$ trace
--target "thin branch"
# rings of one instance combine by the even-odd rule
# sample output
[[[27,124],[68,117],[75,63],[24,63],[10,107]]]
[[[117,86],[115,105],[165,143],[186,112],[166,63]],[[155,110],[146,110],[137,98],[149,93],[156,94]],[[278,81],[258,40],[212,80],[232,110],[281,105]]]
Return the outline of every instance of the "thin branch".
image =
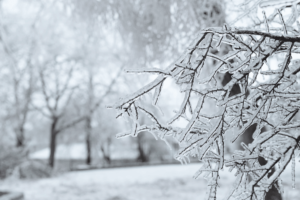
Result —
[[[108,87],[107,88],[105,93],[101,96],[96,104],[92,107],[91,112],[93,112],[101,105],[104,100],[104,99],[111,91],[117,80],[121,74],[122,71],[125,66],[125,64],[122,66],[121,66],[117,74],[112,80]]]

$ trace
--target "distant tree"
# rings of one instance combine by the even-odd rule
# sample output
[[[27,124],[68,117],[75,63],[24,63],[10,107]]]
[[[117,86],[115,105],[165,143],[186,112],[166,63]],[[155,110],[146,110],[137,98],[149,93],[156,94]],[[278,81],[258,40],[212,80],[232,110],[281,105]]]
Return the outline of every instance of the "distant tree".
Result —
[[[85,139],[86,147],[87,151],[86,164],[91,164],[92,162],[92,134],[93,132],[92,121],[95,120],[94,114],[104,102],[105,98],[108,98],[108,96],[112,89],[115,83],[117,78],[118,78],[123,67],[121,67],[118,73],[115,78],[112,79],[108,86],[104,89],[106,91],[100,97],[95,95],[95,89],[96,83],[94,82],[95,74],[91,71],[88,72],[88,87],[87,85],[88,93],[88,97],[86,103],[87,108],[86,109],[86,116],[84,130],[85,128]],[[101,142],[99,146],[103,154],[105,160],[109,163],[110,160],[107,152],[109,152],[109,139]],[[103,135],[105,135],[104,132]],[[103,136],[102,139],[104,138]]]
[[[112,158],[114,138],[114,132],[120,130],[120,124],[118,123],[111,123],[111,120],[114,119],[114,115],[111,114],[113,113],[106,112],[101,109],[96,109],[98,110],[95,110],[93,118],[94,122],[93,129],[92,128],[93,133],[91,136],[91,143],[93,146],[95,158],[100,158],[101,165],[104,166],[108,166],[111,164]]]
[[[67,109],[75,91],[78,87],[78,85],[72,85],[71,81],[72,79],[74,68],[74,64],[67,68],[66,73],[62,66],[57,63],[56,64],[48,66],[48,68],[43,68],[39,70],[40,77],[42,96],[44,100],[44,106],[36,105],[35,108],[46,117],[50,119],[51,123],[50,128],[50,153],[48,163],[50,167],[54,167],[55,156],[57,135],[65,130],[74,126],[85,119],[87,115],[73,117],[70,119],[66,117],[66,113]],[[60,73],[65,72],[64,76]]]
[[[300,96],[299,85],[297,81],[297,75],[300,70],[299,61],[292,57],[299,53],[299,40],[300,26],[297,20],[298,12],[296,3],[284,6],[268,17],[263,13],[263,23],[257,27],[261,29],[231,27],[226,24],[222,27],[206,28],[199,32],[196,38],[184,54],[166,69],[150,68],[129,69],[128,72],[157,74],[159,76],[155,80],[130,95],[123,98],[112,107],[119,111],[118,117],[128,117],[132,126],[131,131],[118,134],[117,137],[131,136],[135,137],[141,132],[147,131],[163,140],[167,137],[171,137],[179,143],[180,147],[176,158],[183,163],[188,162],[190,157],[195,157],[204,164],[195,175],[195,179],[201,175],[208,178],[208,194],[207,199],[216,199],[219,171],[225,167],[236,170],[236,181],[235,186],[228,198],[243,199],[265,199],[268,190],[275,186],[281,193],[282,188],[280,176],[291,161],[293,188],[295,183],[295,156],[299,150],[300,135],[299,131],[300,125],[297,119],[300,107],[298,103]],[[153,106],[155,107],[163,91],[163,85],[168,78],[172,79],[179,87],[180,92],[184,94],[180,106],[173,117],[169,119],[162,119],[146,107],[142,98],[145,94],[153,93]],[[234,151],[228,158],[223,154],[227,144],[225,140],[235,141],[254,125],[253,141],[248,144],[242,143],[243,150]],[[227,83],[222,85],[218,74],[230,74],[230,79]],[[153,120],[151,125],[141,123],[140,118],[143,114]],[[175,124],[178,119],[183,119],[187,121],[184,127],[180,127]],[[292,8],[287,19],[283,16],[282,11],[287,8]],[[229,45],[230,50],[225,56],[221,50],[224,45]],[[256,0],[250,10],[256,9],[260,2]],[[232,92],[235,86],[239,86],[239,92]],[[262,131],[265,127],[268,131]],[[262,158],[265,162],[261,163]],[[271,1],[263,1],[267,3]]]
[[[20,13],[20,19],[16,24],[11,22],[17,17],[3,9],[4,2],[0,1],[0,13],[1,17],[0,26],[0,35],[1,53],[3,57],[1,64],[4,74],[2,78],[7,84],[5,86],[4,95],[6,98],[4,102],[7,112],[3,119],[9,131],[11,128],[15,135],[15,147],[24,147],[26,139],[25,134],[25,127],[28,122],[28,116],[30,111],[32,111],[30,105],[32,101],[32,95],[35,89],[35,82],[36,76],[33,62],[35,53],[36,45],[35,41],[36,39],[34,34],[37,22],[43,8],[42,6],[37,7],[39,12],[28,15],[24,15],[24,13]],[[23,32],[22,36],[18,33],[21,31]],[[9,93],[5,92],[9,89]]]

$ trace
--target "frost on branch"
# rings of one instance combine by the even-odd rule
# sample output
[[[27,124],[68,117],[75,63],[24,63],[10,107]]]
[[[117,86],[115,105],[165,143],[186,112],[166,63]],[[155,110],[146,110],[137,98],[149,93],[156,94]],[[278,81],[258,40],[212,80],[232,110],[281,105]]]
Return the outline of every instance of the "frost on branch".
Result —
[[[147,130],[164,141],[166,137],[172,137],[181,145],[176,158],[182,162],[188,161],[190,157],[195,157],[204,164],[195,174],[195,178],[202,176],[208,179],[208,199],[215,199],[217,190],[220,169],[226,167],[235,171],[236,179],[234,189],[228,198],[245,199],[263,199],[266,193],[276,181],[280,181],[280,176],[290,162],[295,169],[295,154],[298,150],[300,137],[300,122],[296,119],[300,106],[300,93],[297,75],[300,70],[300,60],[293,59],[299,52],[299,32],[286,25],[279,11],[278,17],[282,24],[282,29],[271,29],[266,19],[265,31],[232,28],[225,26],[221,28],[208,28],[200,32],[195,40],[185,53],[176,62],[166,69],[132,69],[127,72],[156,74],[157,78],[134,93],[123,98],[113,106],[121,113],[117,116],[127,116],[132,124],[131,130],[118,136],[137,136],[139,132]],[[162,121],[144,105],[140,98],[149,93],[154,94],[152,104],[156,105],[164,89],[162,84],[168,79],[173,79],[184,96],[180,106],[172,118]],[[227,144],[224,139],[234,142],[245,133],[248,128],[257,123],[253,137],[254,141],[249,145],[242,144],[244,151],[236,151],[229,157],[223,155]],[[221,86],[218,75],[227,73],[231,74],[231,80],[225,85]],[[152,125],[139,124],[139,114],[147,115],[152,121]],[[178,118],[183,118],[189,121],[185,127],[177,127],[173,124]],[[218,107],[209,113],[205,112],[204,106],[207,101]],[[275,66],[270,66],[269,60],[276,60],[281,61]],[[262,166],[259,162],[259,158],[266,160],[267,164]],[[221,50],[226,46],[230,49],[225,55]],[[233,92],[234,85],[240,88],[240,93]],[[264,126],[268,130],[264,132],[261,131]],[[293,182],[295,174],[293,171]],[[197,103],[192,103],[196,99]]]

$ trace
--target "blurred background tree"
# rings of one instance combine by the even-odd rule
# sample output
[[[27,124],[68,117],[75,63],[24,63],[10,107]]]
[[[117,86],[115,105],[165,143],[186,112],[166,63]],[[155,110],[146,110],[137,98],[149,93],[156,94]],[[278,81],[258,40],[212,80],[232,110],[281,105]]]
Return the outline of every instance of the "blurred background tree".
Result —
[[[118,157],[114,152],[118,145],[114,138],[115,133],[125,129],[126,123],[112,121],[113,118],[104,107],[124,95],[131,92],[152,79],[143,77],[129,83],[129,76],[125,76],[121,73],[123,68],[149,67],[154,66],[158,67],[170,64],[176,56],[180,55],[199,30],[207,26],[221,26],[225,21],[225,4],[221,1],[196,0],[186,1],[172,0],[162,1],[130,0],[126,1],[110,0],[97,1],[65,0],[60,1],[50,0],[1,0],[0,5],[0,53],[3,58],[0,62],[0,75],[2,79],[0,100],[3,108],[0,114],[1,134],[0,143],[6,147],[18,148],[27,155],[47,147],[47,165],[55,167],[55,157],[60,156],[63,152],[56,152],[57,146],[69,143],[82,143],[85,147],[85,163],[89,165],[101,162],[100,157],[108,164],[113,157]],[[135,159],[142,161],[148,161],[158,156],[162,150],[166,155],[170,155],[168,148],[162,149],[154,141],[149,147],[143,143],[149,137],[145,134],[127,142],[136,150]]]

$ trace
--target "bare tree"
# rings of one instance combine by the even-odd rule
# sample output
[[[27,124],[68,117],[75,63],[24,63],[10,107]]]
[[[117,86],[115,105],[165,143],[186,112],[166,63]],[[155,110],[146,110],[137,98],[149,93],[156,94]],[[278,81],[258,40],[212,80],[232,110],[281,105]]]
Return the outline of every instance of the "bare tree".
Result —
[[[95,94],[95,87],[94,78],[95,74],[93,72],[89,71],[88,76],[88,93],[87,108],[87,112],[85,122],[85,140],[86,144],[87,152],[86,164],[91,164],[92,160],[91,151],[92,153],[92,131],[93,133],[92,124],[91,125],[92,121],[93,120],[95,111],[101,106],[105,98],[107,98],[112,89],[120,75],[123,68],[123,66],[122,66],[116,76],[110,81],[109,85],[105,88],[105,92],[99,97],[98,98]],[[104,147],[104,145],[100,145],[100,149],[104,155],[104,159],[106,159],[109,164],[110,160],[108,155],[106,152],[108,151],[105,149],[109,149],[109,147]],[[100,144],[104,144],[106,143],[102,143]]]
[[[42,107],[37,105],[34,107],[44,115],[44,116],[49,118],[51,122],[50,129],[50,153],[48,161],[49,166],[54,167],[55,156],[57,135],[70,128],[82,121],[86,119],[86,115],[78,116],[73,119],[66,119],[65,117],[67,108],[69,104],[73,97],[74,92],[79,87],[76,85],[72,85],[71,82],[74,72],[74,68],[77,63],[65,63],[64,61],[62,65],[56,62],[54,64],[49,66],[52,68],[41,68],[39,72],[39,76],[41,84],[42,98],[43,96],[45,106]],[[63,69],[63,65],[68,66],[65,74],[62,74]]]
[[[12,127],[16,137],[16,141],[15,143],[16,147],[25,147],[25,125],[27,121],[28,114],[30,110],[30,104],[32,100],[32,94],[34,90],[34,81],[33,83],[34,77],[32,68],[29,57],[27,64],[28,64],[26,68],[22,70],[15,65],[11,66],[11,72],[12,78],[11,80],[13,88],[12,87],[13,96],[11,104],[8,108],[8,115],[5,117]]]
[[[41,4],[39,10],[36,14],[31,21],[27,22],[26,28],[22,27],[22,23],[18,23],[14,26],[8,26],[9,21],[6,18],[10,19],[10,16],[6,16],[5,12],[2,9],[2,1],[0,5],[1,13],[0,41],[2,45],[3,49],[4,56],[10,71],[10,80],[8,80],[12,87],[12,91],[11,104],[8,98],[6,103],[10,103],[8,110],[8,115],[5,120],[7,120],[13,128],[12,128],[15,135],[16,141],[15,143],[16,147],[25,147],[25,127],[30,109],[30,105],[32,100],[32,95],[35,86],[34,81],[35,77],[34,70],[33,59],[35,51],[36,42],[35,39],[35,31],[36,25],[41,14],[43,10],[43,4]],[[24,35],[22,39],[28,41],[26,43],[19,44],[13,41],[19,33],[14,31],[16,27],[24,31]]]

